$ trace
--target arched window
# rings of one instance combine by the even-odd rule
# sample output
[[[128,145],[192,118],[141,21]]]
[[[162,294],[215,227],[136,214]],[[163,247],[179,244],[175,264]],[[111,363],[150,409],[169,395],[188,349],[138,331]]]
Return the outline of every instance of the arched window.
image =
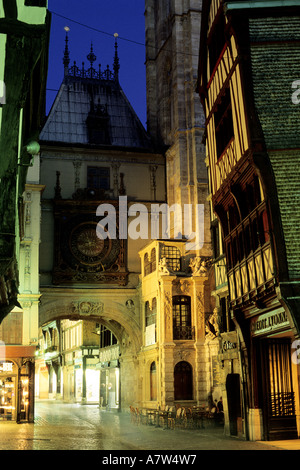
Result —
[[[151,268],[151,272],[155,271],[156,269],[156,251],[154,247],[151,251],[151,256],[150,260]]]
[[[182,296],[173,296],[173,339],[180,340],[193,339],[193,329],[191,323],[191,298],[188,296]]]
[[[150,256],[150,260],[147,252],[144,256],[144,276],[146,276],[156,270],[156,251],[154,247],[151,251]]]
[[[145,304],[145,325],[146,327],[153,324],[156,324],[156,316],[157,312],[156,303],[156,298],[154,298],[153,297],[152,302],[151,306],[149,301],[146,301]]]
[[[193,400],[193,374],[192,367],[189,363],[185,361],[180,361],[182,362],[177,363],[174,369],[174,400]]]
[[[150,368],[150,400],[152,401],[157,400],[157,382],[156,367],[156,363],[154,362],[152,362]]]
[[[150,269],[150,263],[149,258],[147,252],[144,256],[144,276],[146,276],[151,272]]]
[[[151,318],[152,314],[150,306],[149,301],[146,301],[145,304],[145,325],[146,327],[152,324]]]
[[[152,314],[156,316],[157,312],[157,302],[156,298],[153,298],[152,301]]]

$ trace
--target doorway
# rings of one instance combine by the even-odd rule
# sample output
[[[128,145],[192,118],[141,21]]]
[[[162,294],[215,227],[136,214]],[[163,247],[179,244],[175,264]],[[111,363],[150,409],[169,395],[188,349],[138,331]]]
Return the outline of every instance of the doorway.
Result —
[[[279,339],[264,339],[260,341],[261,375],[260,402],[263,410],[264,428],[264,440],[289,439],[298,438],[297,433],[295,403],[295,398],[293,388],[291,360],[291,343],[289,338],[281,338]]]
[[[182,361],[175,365],[174,372],[174,396],[175,400],[193,400],[193,381],[192,366],[188,362]]]
[[[240,430],[241,431],[240,427],[241,423],[241,397],[240,374],[228,374],[226,380],[226,388],[227,394],[228,410],[230,429],[230,434],[233,436],[237,436]]]

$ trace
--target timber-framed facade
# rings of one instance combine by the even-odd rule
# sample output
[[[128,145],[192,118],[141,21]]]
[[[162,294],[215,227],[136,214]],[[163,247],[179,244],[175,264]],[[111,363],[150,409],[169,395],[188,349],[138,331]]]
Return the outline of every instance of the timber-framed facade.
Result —
[[[271,91],[279,72],[282,87],[289,84],[285,71],[287,65],[283,52],[288,53],[293,73],[297,68],[291,52],[299,49],[299,7],[288,4],[284,9],[276,2],[225,2],[214,0],[203,3],[198,88],[205,112],[206,160],[209,178],[213,226],[221,230],[222,256],[227,274],[222,296],[228,296],[228,306],[223,312],[229,320],[221,335],[224,341],[229,334],[232,347],[230,353],[221,348],[219,356],[224,368],[224,389],[227,418],[227,431],[231,434],[242,434],[253,440],[297,437],[299,433],[299,376],[298,361],[293,359],[293,349],[299,334],[297,294],[299,287],[298,275],[291,269],[297,255],[298,238],[294,228],[290,227],[294,235],[295,252],[291,252],[291,242],[287,219],[298,214],[291,211],[287,193],[285,176],[279,166],[288,167],[290,155],[297,159],[297,145],[294,126],[290,121],[295,109],[278,88]],[[216,279],[219,274],[220,248],[215,259]],[[278,121],[278,107],[286,106],[286,110]],[[292,200],[295,196],[293,182],[288,195]],[[294,29],[288,31],[289,21]],[[233,321],[235,328],[227,327]],[[282,125],[278,133],[279,120]]]

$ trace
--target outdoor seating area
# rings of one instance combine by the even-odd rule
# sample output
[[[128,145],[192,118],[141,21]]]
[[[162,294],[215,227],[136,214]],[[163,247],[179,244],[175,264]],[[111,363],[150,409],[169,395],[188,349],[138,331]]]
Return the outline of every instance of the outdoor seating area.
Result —
[[[176,403],[176,406],[165,406],[156,408],[137,408],[133,406],[130,406],[130,411],[131,423],[138,425],[148,425],[172,430],[180,428],[183,429],[200,429],[209,426],[223,425],[223,413],[217,413],[216,409],[208,409],[203,406],[186,407]]]

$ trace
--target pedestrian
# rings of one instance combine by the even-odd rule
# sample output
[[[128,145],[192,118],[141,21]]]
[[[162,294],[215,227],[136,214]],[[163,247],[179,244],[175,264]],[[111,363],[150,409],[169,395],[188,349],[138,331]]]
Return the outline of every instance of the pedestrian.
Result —
[[[223,411],[223,405],[222,398],[221,396],[217,404],[217,411],[218,413],[222,413]]]
[[[223,405],[222,398],[221,396],[218,402],[217,401],[216,418],[216,422],[219,424],[223,424],[224,422],[224,416]]]

